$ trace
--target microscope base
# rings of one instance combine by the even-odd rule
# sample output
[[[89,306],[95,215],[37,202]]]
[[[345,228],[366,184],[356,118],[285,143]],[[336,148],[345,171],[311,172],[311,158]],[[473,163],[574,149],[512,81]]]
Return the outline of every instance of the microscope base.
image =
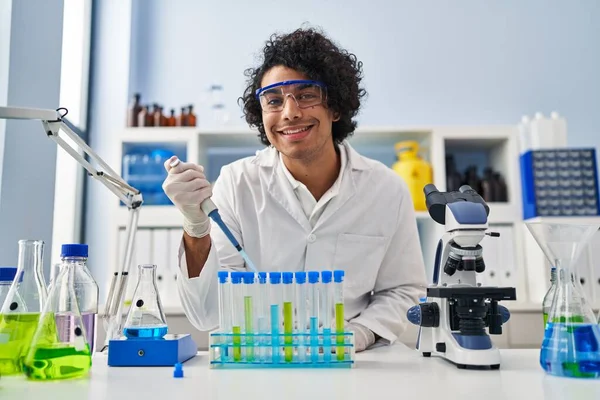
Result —
[[[489,336],[469,337],[462,337],[455,333],[438,329],[421,327],[419,338],[417,344],[417,350],[421,352],[425,357],[429,357],[433,356],[443,358],[456,365],[458,369],[475,368],[482,368],[499,369],[501,361],[500,353],[498,349],[492,345]],[[459,341],[468,342],[471,348],[462,347]]]

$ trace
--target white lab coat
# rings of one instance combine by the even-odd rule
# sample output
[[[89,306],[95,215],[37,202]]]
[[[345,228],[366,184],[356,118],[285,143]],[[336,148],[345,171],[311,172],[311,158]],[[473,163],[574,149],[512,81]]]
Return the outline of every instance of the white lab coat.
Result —
[[[338,195],[331,199],[313,229],[309,222],[289,182],[279,166],[278,152],[272,146],[222,168],[221,173],[214,185],[212,198],[222,218],[260,271],[302,271],[342,269],[346,271],[344,287],[345,317],[368,328],[391,344],[405,330],[407,322],[406,311],[425,294],[426,278],[413,204],[405,182],[389,168],[378,162],[359,155],[345,140],[340,148],[347,152],[347,162]],[[232,270],[245,270],[243,259],[227,239],[218,226],[213,223],[211,230],[212,247],[206,263],[199,276],[189,279],[183,245],[179,252],[178,290],[185,314],[198,330],[210,330],[218,327],[217,271],[221,268]]]

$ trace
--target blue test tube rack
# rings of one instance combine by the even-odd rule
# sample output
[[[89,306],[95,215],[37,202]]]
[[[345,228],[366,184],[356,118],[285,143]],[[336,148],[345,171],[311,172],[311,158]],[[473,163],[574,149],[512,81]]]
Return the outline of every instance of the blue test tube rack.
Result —
[[[353,333],[335,329],[336,309],[331,297],[334,283],[330,278],[334,274],[338,277],[343,277],[343,271],[335,270],[288,273],[274,272],[257,274],[250,272],[229,272],[226,279],[224,270],[219,272],[219,285],[231,285],[219,291],[220,296],[230,296],[219,301],[229,307],[220,307],[219,313],[228,313],[227,317],[220,314],[220,321],[234,321],[234,328],[228,326],[220,327],[209,334],[209,352],[210,368],[218,369],[253,368],[352,368],[355,364],[354,338]],[[303,329],[298,325],[300,320],[306,325]],[[328,321],[330,326],[325,327],[322,321]],[[253,327],[252,331],[247,331],[244,327]],[[298,304],[305,295],[304,304]],[[265,315],[268,321],[264,321]]]

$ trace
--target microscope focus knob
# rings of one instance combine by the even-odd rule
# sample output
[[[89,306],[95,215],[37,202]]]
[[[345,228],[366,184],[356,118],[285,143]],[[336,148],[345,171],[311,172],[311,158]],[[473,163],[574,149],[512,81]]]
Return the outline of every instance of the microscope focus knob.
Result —
[[[439,307],[437,303],[421,303],[410,308],[407,312],[407,317],[409,321],[415,325],[426,327],[439,327]]]

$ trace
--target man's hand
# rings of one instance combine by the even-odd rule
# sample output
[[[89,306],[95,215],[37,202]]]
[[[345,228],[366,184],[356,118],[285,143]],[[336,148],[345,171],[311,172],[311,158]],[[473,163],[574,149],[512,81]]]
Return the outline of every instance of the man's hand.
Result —
[[[168,173],[168,176],[163,183],[162,187],[165,193],[168,197],[184,216],[184,221],[183,226],[184,230],[189,236],[199,238],[206,236],[210,233],[210,221],[208,217],[201,209],[200,204],[206,199],[212,197],[212,188],[206,177],[202,166],[192,163],[181,162],[177,157],[173,156],[163,164]]]
[[[370,346],[375,343],[375,334],[369,329],[362,325],[350,322],[346,324],[345,330],[350,331],[354,333],[354,342],[355,352],[360,352],[366,350]]]

